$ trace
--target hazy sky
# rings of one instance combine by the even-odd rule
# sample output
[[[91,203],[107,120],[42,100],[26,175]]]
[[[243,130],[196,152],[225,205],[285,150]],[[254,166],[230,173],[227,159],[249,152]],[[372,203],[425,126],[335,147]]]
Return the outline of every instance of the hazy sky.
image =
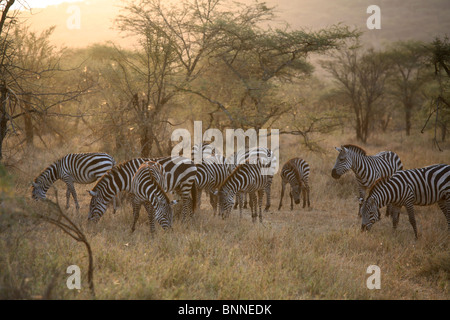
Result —
[[[15,4],[13,6],[14,9],[20,8],[24,6],[32,8],[44,8],[47,6],[52,5],[56,5],[65,2],[70,3],[84,1],[82,0],[16,0]]]

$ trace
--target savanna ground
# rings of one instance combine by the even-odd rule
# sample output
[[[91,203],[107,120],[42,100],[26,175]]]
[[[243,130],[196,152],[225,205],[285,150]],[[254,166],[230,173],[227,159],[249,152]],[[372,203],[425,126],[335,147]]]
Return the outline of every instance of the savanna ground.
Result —
[[[337,153],[333,147],[355,142],[351,133],[327,137],[320,142],[325,154],[309,153],[295,137],[281,136],[281,163],[296,155],[302,157],[310,163],[311,208],[305,210],[297,204],[292,212],[289,208],[289,197],[285,195],[282,211],[277,211],[280,193],[280,178],[278,172],[273,181],[271,213],[263,213],[264,224],[252,223],[249,210],[244,211],[244,217],[240,220],[238,211],[233,211],[231,217],[225,220],[213,215],[207,197],[203,195],[201,210],[188,225],[175,220],[172,232],[164,232],[158,225],[155,237],[150,235],[147,217],[142,209],[136,232],[130,233],[132,220],[131,209],[128,205],[122,206],[114,216],[110,208],[97,225],[90,225],[87,220],[90,197],[85,190],[94,185],[76,185],[81,207],[78,215],[72,202],[67,214],[82,228],[92,247],[94,258],[94,278],[96,299],[397,299],[449,299],[450,262],[449,239],[445,218],[437,206],[415,207],[420,236],[417,242],[403,208],[398,229],[394,232],[390,219],[384,217],[367,233],[362,233],[357,213],[356,186],[353,173],[348,173],[339,180],[331,179],[331,172]],[[12,178],[2,182],[2,211],[0,242],[0,298],[27,299],[51,298],[56,299],[92,299],[87,283],[88,258],[84,245],[77,242],[52,225],[16,213],[38,212],[46,206],[30,200],[30,181],[49,164],[68,152],[93,150],[79,150],[80,142],[74,142],[71,146],[60,147],[49,152],[36,148],[14,156],[17,160],[7,170]],[[430,136],[422,135],[416,131],[409,138],[400,133],[373,136],[365,147],[369,155],[384,150],[393,150],[399,154],[406,168],[420,167],[436,163],[447,163],[450,158],[450,144],[441,143],[442,153],[432,146]],[[82,270],[82,290],[69,290],[66,285],[67,267],[76,264]],[[375,264],[381,269],[381,290],[370,290],[366,287],[367,267]],[[55,184],[59,191],[59,204],[65,204],[65,185],[60,181]],[[48,198],[55,200],[54,190],[50,189]]]

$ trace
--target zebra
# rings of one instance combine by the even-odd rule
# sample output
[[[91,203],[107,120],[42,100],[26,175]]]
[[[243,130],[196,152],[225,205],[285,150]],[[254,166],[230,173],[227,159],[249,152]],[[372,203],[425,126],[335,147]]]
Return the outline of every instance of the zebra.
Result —
[[[141,164],[133,177],[131,181],[130,192],[134,195],[133,202],[133,211],[139,211],[141,204],[143,204],[148,214],[151,234],[155,233],[154,219],[158,222],[164,230],[172,227],[173,213],[172,204],[176,204],[176,201],[170,201],[165,191],[166,182],[164,170],[163,166],[157,162],[149,161]],[[135,221],[132,229],[134,232]]]
[[[310,168],[308,163],[304,160],[300,158],[293,158],[286,162],[283,167],[281,171],[282,187],[281,192],[281,196],[279,205],[278,210],[280,210],[282,206],[282,200],[284,195],[286,184],[289,183],[291,187],[290,195],[291,203],[291,210],[293,210],[293,199],[297,205],[300,203],[300,192],[303,196],[303,208],[305,208],[306,204],[310,207],[310,202],[309,195],[310,197],[309,178]]]
[[[256,164],[245,163],[237,166],[235,170],[230,174],[215,193],[219,198],[219,214],[224,218],[229,216],[233,203],[234,198],[238,192],[244,192],[249,193],[250,199],[250,205],[252,212],[252,221],[255,222],[258,214],[258,210],[256,204],[258,201],[259,213],[259,219],[262,223],[262,214],[261,210],[262,204],[262,200],[264,193],[270,192],[270,187],[274,176],[262,174],[264,167],[258,160]],[[242,218],[242,198],[239,198],[240,204],[240,215]]]
[[[391,151],[383,151],[369,157],[364,149],[354,145],[348,144],[335,149],[339,152],[331,174],[334,179],[338,179],[350,169],[354,172],[357,181],[359,196],[358,200],[360,210],[367,189],[371,187],[378,179],[390,177],[397,171],[403,170],[403,165],[398,155]],[[390,211],[389,205],[386,211],[386,215],[389,215]],[[359,209],[358,214],[360,217],[360,211]]]
[[[205,190],[210,196],[210,202],[213,208],[214,214],[215,216],[217,212],[217,197],[213,194],[216,189],[223,183],[229,174],[229,168],[224,157],[217,154],[215,156],[211,156],[203,159],[203,161],[201,164],[197,164],[197,173],[195,179],[195,183],[197,198],[196,202],[197,208],[200,206],[201,194],[202,190]]]
[[[448,230],[450,231],[450,165],[444,164],[437,164],[422,168],[405,170],[396,173],[389,178],[380,180],[370,189],[368,197],[363,203],[361,208],[362,222],[362,230],[370,230],[373,224],[380,219],[379,208],[389,204],[393,204],[394,210],[392,211],[394,227],[395,229],[398,222],[400,208],[404,206],[406,207],[410,222],[413,228],[416,239],[418,238],[417,229],[414,212],[414,205],[424,206],[433,204],[437,202],[440,208],[446,217]]]
[[[67,186],[66,199],[66,210],[69,206],[70,194],[73,198],[78,211],[80,207],[78,201],[74,183],[85,184],[89,184],[94,182],[102,176],[116,164],[114,158],[108,154],[104,153],[69,153],[52,164],[45,169],[36,177],[32,183],[32,198],[35,200],[41,200],[46,198],[46,194],[48,190],[54,182],[60,179],[65,182]]]
[[[195,180],[196,168],[192,161],[186,158],[177,156],[173,157],[168,157],[156,158],[152,159],[146,158],[137,158],[129,160],[115,166],[105,174],[89,192],[91,196],[90,208],[88,218],[91,221],[98,222],[106,210],[106,206],[116,194],[122,191],[130,192],[131,181],[141,164],[148,161],[153,161],[162,165],[164,169],[164,173],[166,181],[165,192],[174,192],[180,196],[182,201],[182,205],[183,219],[186,219],[187,215],[192,212],[192,208],[189,208],[190,204],[189,198],[191,193],[194,200],[196,199],[195,188],[192,188]],[[139,206],[133,205],[133,212],[134,219],[132,229],[133,232],[139,216]]]
[[[236,152],[226,158],[230,174],[238,165],[246,163],[247,161],[251,164],[255,164],[258,160],[262,164],[263,170],[263,175],[269,175],[273,177],[277,163],[277,159],[272,150],[264,147],[255,147],[247,150],[243,149]],[[244,208],[247,208],[247,202],[246,193],[239,192],[236,196],[236,202],[234,206],[235,210],[241,201],[240,198],[243,197],[244,199]],[[271,205],[270,201],[271,197],[271,186],[270,184],[266,193],[266,203],[265,212],[267,212]]]

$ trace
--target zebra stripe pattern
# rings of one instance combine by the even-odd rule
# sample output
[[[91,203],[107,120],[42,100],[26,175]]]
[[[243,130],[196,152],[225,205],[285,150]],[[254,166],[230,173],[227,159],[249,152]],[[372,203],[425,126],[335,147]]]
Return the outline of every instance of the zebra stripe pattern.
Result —
[[[188,212],[192,212],[192,208],[189,208],[191,202],[189,200],[191,192],[195,202],[196,195],[193,187],[196,171],[196,167],[191,160],[183,157],[164,157],[155,159],[143,158],[138,158],[127,161],[115,166],[103,176],[89,193],[92,195],[88,220],[97,222],[100,219],[106,210],[106,206],[117,193],[124,191],[131,192],[131,181],[142,163],[149,161],[153,161],[158,163],[163,166],[165,179],[165,192],[174,192],[181,197],[183,217],[185,219]],[[140,206],[133,205],[134,223],[132,229],[134,231],[134,225],[139,216],[139,210]]]
[[[141,203],[143,204],[147,212],[150,224],[150,230],[153,235],[155,232],[155,228],[154,221],[156,220],[161,226],[165,230],[172,226],[173,212],[170,201],[164,190],[164,186],[166,182],[164,172],[164,168],[160,163],[150,161],[148,162],[144,162],[138,169],[131,181],[130,191],[134,196],[133,206],[138,206],[132,209],[139,211]],[[134,221],[132,230],[134,231],[136,221]]]
[[[66,200],[66,208],[69,208],[70,194],[73,198],[78,211],[79,205],[75,188],[73,183],[84,184],[93,183],[102,176],[115,165],[115,161],[112,156],[105,153],[70,153],[55,162],[42,171],[35,179],[32,183],[32,198],[36,200],[45,199],[48,189],[52,186],[55,181],[60,180],[64,181],[67,185]]]
[[[270,188],[273,178],[273,176],[262,174],[263,166],[258,162],[255,164],[251,164],[247,163],[239,165],[227,178],[217,191],[219,199],[219,214],[224,218],[229,216],[233,203],[233,199],[239,191],[249,193],[250,199],[250,205],[252,212],[252,221],[255,222],[258,214],[256,203],[258,202],[259,212],[259,219],[262,223],[262,214],[261,210],[262,204],[262,199],[265,192],[270,206]],[[240,215],[242,218],[242,198],[239,196],[240,206]]]
[[[247,150],[240,150],[228,157],[227,157],[226,161],[228,165],[230,174],[237,166],[248,162],[250,164],[256,164],[258,161],[262,166],[262,174],[267,175],[273,177],[277,164],[277,159],[272,150],[264,147],[258,147],[254,148],[251,148]],[[247,193],[243,193],[238,193],[236,196],[236,202],[234,208],[235,210],[241,202],[241,198],[244,198],[244,208],[248,207],[247,206]],[[270,186],[266,193],[267,199],[265,211],[268,211],[270,207],[270,203],[271,185]]]
[[[336,147],[336,149],[339,153],[332,171],[332,176],[334,179],[338,179],[344,174],[351,169],[355,174],[358,185],[359,195],[359,200],[360,208],[365,197],[366,189],[370,188],[377,180],[390,177],[396,172],[403,169],[403,165],[398,155],[391,151],[384,151],[372,156],[368,156],[365,150],[357,146],[351,145],[345,145],[340,148]],[[390,211],[388,207],[387,216]]]
[[[415,237],[418,238],[417,229],[414,212],[414,205],[424,206],[433,204],[437,202],[440,208],[446,217],[448,230],[450,231],[450,165],[443,164],[439,164],[422,168],[399,171],[389,178],[376,183],[369,192],[368,198],[364,202],[361,208],[362,222],[362,230],[370,230],[373,224],[380,219],[379,208],[391,204],[395,207],[395,214],[393,214],[394,228],[398,222],[399,209],[403,206],[406,207],[409,219],[414,231]]]
[[[202,190],[205,190],[210,196],[210,202],[212,206],[214,211],[214,216],[217,212],[217,197],[213,194],[226,179],[229,173],[229,169],[225,158],[219,155],[215,155],[204,159],[202,163],[197,165],[197,172],[196,176],[195,185],[197,189],[197,199],[196,203],[198,208],[200,206],[201,194]]]
[[[279,205],[278,210],[280,210],[282,206],[282,201],[287,183],[289,183],[291,187],[290,194],[289,192],[291,203],[291,210],[293,210],[293,200],[296,204],[300,204],[300,196],[302,193],[303,199],[303,208],[305,208],[306,204],[310,207],[310,197],[309,178],[310,168],[308,163],[304,160],[300,158],[294,158],[285,163],[281,171],[282,186],[281,193],[280,201]]]

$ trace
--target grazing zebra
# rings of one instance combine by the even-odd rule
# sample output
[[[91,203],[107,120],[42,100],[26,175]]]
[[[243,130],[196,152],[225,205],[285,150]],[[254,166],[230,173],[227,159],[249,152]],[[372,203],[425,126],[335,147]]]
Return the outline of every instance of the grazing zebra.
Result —
[[[262,214],[261,210],[262,204],[262,200],[264,193],[267,193],[268,199],[270,204],[270,188],[273,178],[273,176],[261,174],[264,168],[259,161],[255,164],[245,163],[238,166],[236,168],[227,178],[215,193],[218,194],[219,200],[219,214],[224,218],[229,216],[233,203],[233,199],[239,191],[249,193],[250,199],[250,205],[252,212],[252,219],[254,223],[258,214],[258,209],[255,202],[258,202],[259,212],[259,219],[262,223]],[[240,215],[242,218],[242,198],[239,198],[240,204]]]
[[[192,208],[188,208],[190,203],[189,199],[191,192],[194,200],[196,199],[195,188],[192,188],[194,183],[196,171],[196,167],[191,160],[183,157],[170,157],[165,157],[152,159],[144,158],[137,158],[122,163],[115,166],[103,176],[89,193],[92,195],[90,206],[89,220],[97,222],[105,212],[106,206],[116,194],[122,191],[130,192],[131,181],[141,164],[148,161],[153,161],[162,165],[164,169],[164,173],[166,181],[165,192],[174,192],[181,197],[183,217],[185,219],[188,212],[192,212]],[[134,221],[132,229],[134,231],[135,224],[139,216],[139,207],[133,206],[133,211]]]
[[[80,208],[78,201],[74,183],[85,184],[93,183],[102,176],[115,165],[115,161],[112,156],[105,153],[70,153],[55,162],[42,171],[35,179],[32,183],[32,198],[36,200],[45,199],[48,190],[54,182],[60,179],[65,182],[67,186],[66,199],[66,208],[69,208],[70,195],[72,194],[77,210]]]
[[[131,181],[130,191],[134,195],[133,202],[133,211],[139,211],[141,204],[143,204],[147,211],[150,224],[150,230],[153,235],[155,232],[154,219],[158,222],[165,231],[172,226],[173,214],[172,206],[173,202],[170,201],[164,190],[166,183],[164,169],[162,165],[156,162],[149,161],[143,163],[138,169]],[[136,221],[134,221],[132,230],[134,231]]]
[[[376,221],[380,220],[379,208],[391,204],[394,206],[393,214],[394,228],[398,222],[399,209],[403,206],[406,207],[410,222],[413,228],[416,239],[418,236],[414,212],[414,205],[424,206],[433,204],[437,202],[440,208],[446,217],[448,230],[450,231],[450,165],[442,164],[438,164],[422,168],[399,171],[389,178],[377,182],[371,189],[367,198],[364,202],[361,208],[362,222],[362,230],[369,230]]]
[[[197,198],[196,202],[197,208],[200,206],[201,194],[202,190],[205,190],[210,196],[210,202],[213,208],[215,216],[217,209],[217,196],[213,194],[225,180],[229,174],[229,169],[226,163],[225,158],[219,155],[215,155],[203,159],[203,161],[201,164],[197,164],[197,171],[196,178],[195,182]]]
[[[309,175],[310,171],[309,164],[304,160],[300,158],[294,158],[285,163],[281,171],[282,186],[280,202],[279,205],[278,210],[280,210],[282,206],[282,200],[284,195],[286,184],[289,183],[291,187],[290,195],[291,203],[291,210],[293,210],[293,199],[297,205],[300,203],[300,194],[304,195],[303,196],[303,207],[304,209],[307,203],[310,208],[310,201],[309,197],[310,193],[309,182]]]
[[[262,173],[273,177],[277,163],[277,159],[272,150],[264,147],[257,147],[246,150],[240,150],[226,158],[226,161],[229,167],[230,174],[238,165],[243,164],[247,162],[251,164],[256,164],[258,160],[262,165]],[[234,208],[235,210],[240,202],[241,204],[241,197],[245,198],[244,199],[244,208],[248,207],[247,206],[247,201],[246,194],[244,191],[243,193],[239,192],[236,196],[236,202]],[[271,184],[266,193],[267,199],[265,211],[268,211],[270,207],[270,202]]]
[[[360,209],[365,196],[366,189],[370,188],[374,183],[376,181],[382,178],[386,178],[391,176],[396,172],[403,169],[403,165],[398,155],[391,151],[384,151],[372,156],[367,156],[366,151],[357,146],[351,145],[345,145],[340,148],[336,147],[336,149],[339,153],[332,171],[332,177],[338,179],[349,170],[351,169],[355,174],[358,185],[359,195],[359,209]],[[388,206],[386,213],[386,215],[389,215],[390,209]],[[358,215],[360,215],[360,211],[358,211]]]

